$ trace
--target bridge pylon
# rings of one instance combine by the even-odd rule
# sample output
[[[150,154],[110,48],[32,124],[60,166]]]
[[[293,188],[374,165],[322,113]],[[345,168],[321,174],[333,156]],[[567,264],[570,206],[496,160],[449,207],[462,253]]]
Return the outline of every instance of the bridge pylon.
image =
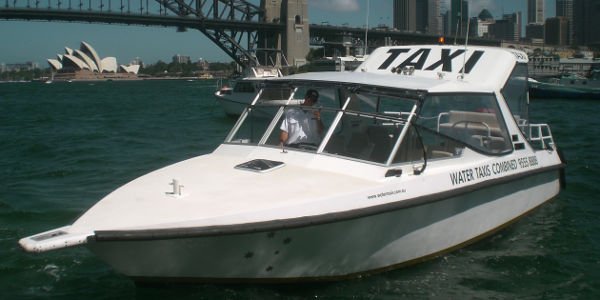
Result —
[[[282,33],[263,33],[259,34],[257,52],[257,57],[260,63],[264,64],[280,66],[300,66],[306,64],[306,57],[309,51],[310,34],[309,30],[308,7],[307,0],[261,0],[261,7],[264,11],[264,22],[278,24],[283,24],[285,29]]]

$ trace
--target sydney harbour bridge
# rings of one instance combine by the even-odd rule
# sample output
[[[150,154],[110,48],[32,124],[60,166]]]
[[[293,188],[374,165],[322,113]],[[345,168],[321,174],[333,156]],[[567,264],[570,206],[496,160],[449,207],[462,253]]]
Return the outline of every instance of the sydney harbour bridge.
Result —
[[[240,65],[245,66],[264,64],[277,64],[302,65],[309,50],[309,45],[332,45],[362,48],[365,42],[365,29],[325,24],[309,24],[307,0],[117,0],[0,0],[0,20],[32,20],[133,25],[173,27],[179,31],[196,30],[201,32]],[[410,32],[403,32],[380,27],[368,30],[368,49],[384,45],[397,44],[436,43],[440,37]],[[492,45],[499,42],[475,39],[474,43]]]

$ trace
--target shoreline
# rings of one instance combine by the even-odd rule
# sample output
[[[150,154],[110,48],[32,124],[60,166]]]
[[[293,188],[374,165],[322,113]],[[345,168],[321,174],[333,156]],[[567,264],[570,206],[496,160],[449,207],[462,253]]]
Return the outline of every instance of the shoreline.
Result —
[[[31,83],[35,82],[40,83],[59,83],[88,82],[99,82],[122,81],[133,81],[156,80],[178,80],[197,81],[201,81],[220,80],[227,79],[227,77],[215,77],[211,78],[193,77],[139,77],[135,78],[115,78],[93,79],[71,79],[67,80],[63,79],[57,79],[53,80],[40,78],[29,80],[23,80],[13,81],[15,80],[4,81],[0,80],[0,83]]]

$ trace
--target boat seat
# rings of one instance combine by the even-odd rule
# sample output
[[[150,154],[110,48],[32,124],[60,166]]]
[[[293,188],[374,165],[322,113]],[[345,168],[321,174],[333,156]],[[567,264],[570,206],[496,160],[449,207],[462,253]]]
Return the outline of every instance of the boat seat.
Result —
[[[441,113],[438,117],[438,131],[448,135],[457,137],[461,135],[460,131],[469,131],[470,134],[486,135],[493,136],[503,136],[495,113],[463,111],[450,111],[446,113]],[[441,124],[441,121],[445,117],[448,121]]]

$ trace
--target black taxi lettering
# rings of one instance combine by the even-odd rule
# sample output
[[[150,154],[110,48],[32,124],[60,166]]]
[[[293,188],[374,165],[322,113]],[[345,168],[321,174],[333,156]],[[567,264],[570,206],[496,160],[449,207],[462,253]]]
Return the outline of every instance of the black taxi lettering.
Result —
[[[378,69],[387,69],[396,58],[402,53],[404,53],[410,51],[410,49],[391,49],[387,52],[391,54],[390,55]]]
[[[441,58],[437,61],[425,68],[424,67],[427,60],[431,52],[431,48],[421,48],[407,58],[394,69],[401,69],[408,66],[412,66],[417,70],[426,70],[431,71],[437,69],[441,66],[443,71],[448,72],[452,72],[452,61],[456,58],[465,53],[465,49],[457,49],[453,53],[451,49],[441,49]],[[409,52],[412,49],[405,48],[401,49],[391,49],[388,51],[389,57],[380,65],[378,69],[386,69],[403,53]],[[464,73],[470,73],[483,55],[485,51],[477,50],[468,58],[464,65]],[[462,67],[460,72],[463,72]]]

